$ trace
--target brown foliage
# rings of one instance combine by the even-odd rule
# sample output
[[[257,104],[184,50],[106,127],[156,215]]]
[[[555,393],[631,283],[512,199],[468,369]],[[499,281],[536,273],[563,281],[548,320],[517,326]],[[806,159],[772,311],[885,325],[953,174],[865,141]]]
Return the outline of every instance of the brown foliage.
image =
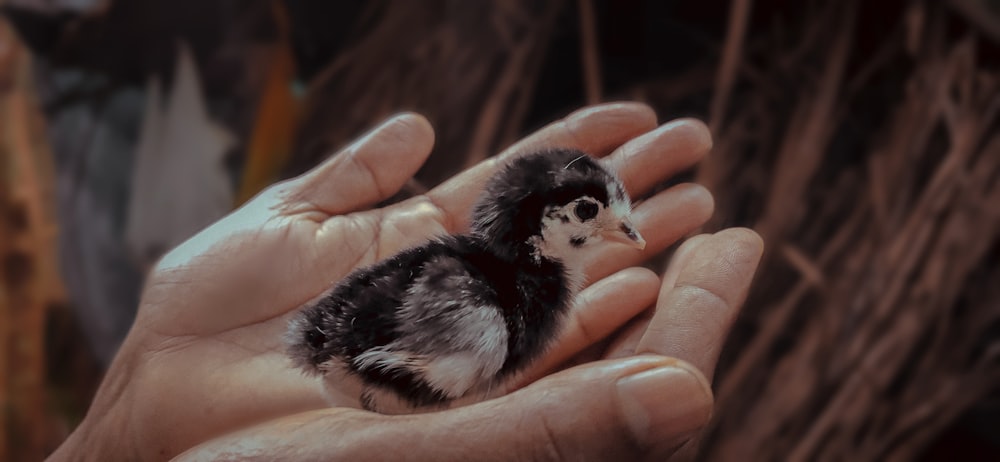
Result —
[[[518,0],[509,2],[393,2],[370,2],[362,23],[371,26],[356,33],[355,43],[310,84],[301,130],[297,161],[290,167],[293,172],[303,171],[378,121],[399,110],[416,110],[428,117],[437,130],[436,145],[440,154],[432,157],[418,176],[425,183],[435,184],[494,153],[498,146],[509,144],[519,135],[545,53],[549,34],[564,1],[536,2]]]
[[[53,190],[52,165],[43,136],[40,114],[29,87],[29,56],[13,35],[5,21],[0,20],[0,152],[0,372],[0,410],[0,460],[40,460],[52,447],[52,424],[46,411],[45,321],[52,306],[62,301],[63,295],[56,267],[54,240],[56,229],[51,205]]]
[[[913,460],[955,418],[1000,385],[1000,266],[1000,135],[996,114],[1000,107],[1000,74],[982,64],[979,46],[990,46],[968,30],[956,34],[949,29],[947,10],[932,3],[913,2],[900,13],[907,19],[852,73],[846,66],[857,33],[857,3],[841,4],[816,12],[801,31],[805,49],[775,50],[768,60],[784,60],[787,69],[802,69],[795,56],[824,56],[819,72],[786,89],[784,106],[776,105],[768,82],[788,81],[780,65],[741,74],[749,85],[739,106],[715,135],[720,141],[700,177],[716,193],[720,206],[717,223],[745,213],[741,195],[754,197],[753,222],[770,249],[736,337],[730,342],[718,389],[719,407],[711,430],[701,444],[699,458],[711,460]],[[899,89],[886,111],[863,88],[881,78]]]

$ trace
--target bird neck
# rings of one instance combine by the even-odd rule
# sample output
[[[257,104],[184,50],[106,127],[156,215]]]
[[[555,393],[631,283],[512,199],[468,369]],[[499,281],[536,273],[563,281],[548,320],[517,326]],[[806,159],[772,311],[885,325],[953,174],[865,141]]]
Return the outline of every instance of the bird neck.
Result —
[[[565,282],[571,294],[575,294],[582,286],[585,267],[585,253],[579,248],[574,247],[565,240],[555,239],[536,236],[528,240],[532,249],[530,257],[536,263],[543,261],[554,263],[559,265],[565,278]]]
[[[568,237],[552,235],[544,229],[525,229],[524,227],[502,225],[515,221],[506,219],[480,220],[478,226],[474,224],[472,232],[492,255],[515,266],[521,270],[547,276],[555,270],[563,279],[571,294],[575,294],[582,284],[585,265],[583,249],[572,246]],[[560,229],[551,226],[550,230]]]

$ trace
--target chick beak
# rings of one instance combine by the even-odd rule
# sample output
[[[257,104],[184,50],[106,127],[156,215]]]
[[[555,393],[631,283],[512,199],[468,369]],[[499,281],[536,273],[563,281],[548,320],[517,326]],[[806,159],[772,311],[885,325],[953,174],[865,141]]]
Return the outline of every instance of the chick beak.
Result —
[[[605,240],[626,244],[636,249],[641,250],[645,248],[646,242],[628,218],[624,218],[616,227],[603,230],[601,233]]]

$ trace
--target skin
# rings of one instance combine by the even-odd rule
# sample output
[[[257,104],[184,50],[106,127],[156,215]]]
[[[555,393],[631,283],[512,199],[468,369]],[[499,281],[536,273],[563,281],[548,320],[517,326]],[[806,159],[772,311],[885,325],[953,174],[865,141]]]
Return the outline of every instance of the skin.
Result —
[[[462,460],[662,460],[694,435],[710,418],[713,400],[709,381],[725,336],[744,298],[762,252],[761,238],[748,229],[731,229],[686,240],[662,277],[634,265],[700,227],[713,212],[712,196],[701,186],[677,185],[634,207],[633,220],[648,243],[642,253],[622,245],[605,245],[593,256],[583,292],[554,348],[502,397],[444,411],[408,416],[385,416],[359,410],[356,398],[346,394],[333,406],[324,401],[320,381],[293,368],[285,356],[282,340],[290,314],[359,266],[368,265],[437,234],[467,231],[469,211],[483,182],[510,156],[548,146],[575,147],[600,158],[616,169],[632,196],[639,196],[658,182],[698,162],[711,148],[711,137],[702,122],[680,119],[657,128],[654,112],[640,104],[612,104],[586,108],[554,123],[424,195],[377,210],[369,207],[399,190],[426,159],[433,144],[433,130],[423,117],[407,113],[389,120],[308,173],[266,189],[253,200],[173,250],[160,261],[148,279],[134,325],[108,371],[84,420],[50,460],[162,460],[180,455],[179,460],[227,459]]]

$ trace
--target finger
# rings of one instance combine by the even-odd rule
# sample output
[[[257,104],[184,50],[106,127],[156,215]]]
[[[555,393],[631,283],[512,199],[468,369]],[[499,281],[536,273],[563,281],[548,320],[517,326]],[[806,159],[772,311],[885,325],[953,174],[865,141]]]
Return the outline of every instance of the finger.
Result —
[[[630,193],[635,197],[643,195],[655,185],[679,173],[701,161],[712,148],[712,139],[707,127],[700,121],[693,119],[679,119],[663,125],[624,144],[606,159],[608,167],[615,171]]]
[[[625,360],[592,363],[556,374],[505,397],[453,410],[406,416],[385,416],[354,410],[326,410],[297,415],[212,441],[182,455],[178,460],[237,459],[252,457],[262,460],[293,458],[304,460],[434,460],[438,461],[547,460],[661,460],[686,441],[709,420],[713,400],[708,383],[694,366],[670,358],[647,356]]]
[[[572,356],[607,337],[633,317],[652,305],[656,299],[660,282],[656,274],[646,268],[632,267],[623,270],[599,281],[580,292],[552,349],[517,381],[522,384],[530,383],[567,361]]]
[[[608,346],[604,353],[605,359],[616,359],[635,355],[638,345],[650,322],[655,312],[655,308],[650,308],[630,320]],[[661,286],[665,288],[673,288],[680,269],[685,265],[696,247],[709,238],[709,234],[702,234],[687,239],[674,253],[663,275]]]
[[[704,240],[695,248],[679,270],[674,285],[662,289],[655,313],[637,348],[638,353],[652,353],[676,357],[694,364],[710,379],[727,333],[744,300],[763,251],[762,239],[750,229],[735,228],[722,231]]]
[[[340,214],[360,209],[390,197],[400,190],[407,180],[411,178],[425,161],[430,153],[434,143],[433,129],[424,117],[416,114],[404,113],[388,120],[320,165],[293,181],[286,190],[289,202],[299,202],[310,208],[315,208],[329,215]],[[292,207],[292,211],[299,212],[303,209]]]
[[[662,282],[662,287],[672,288],[675,284],[682,268],[686,266],[696,248],[711,239],[712,234],[700,234],[686,239],[682,245],[674,252],[664,272]]]
[[[452,232],[466,229],[469,224],[469,213],[483,186],[495,173],[497,169],[512,157],[550,147],[575,148],[598,157],[604,156],[627,141],[654,128],[656,124],[655,114],[648,106],[635,103],[616,103],[597,106],[581,110],[547,126],[505,150],[498,156],[489,159],[438,186],[427,194],[427,198],[442,211],[446,226]]]
[[[714,208],[714,201],[710,193],[702,186],[690,183],[677,185],[636,206],[632,213],[632,220],[646,241],[646,248],[639,251],[624,245],[611,244],[603,245],[587,260],[586,281],[594,281],[622,268],[637,264],[664,250],[675,242],[703,225],[712,215]]]
[[[548,147],[569,147],[581,150],[595,157],[604,157],[627,141],[656,127],[656,116],[654,111],[646,104],[631,102],[620,102],[592,106],[574,112],[561,120],[551,124],[521,140],[504,150],[501,156],[512,156]]]

